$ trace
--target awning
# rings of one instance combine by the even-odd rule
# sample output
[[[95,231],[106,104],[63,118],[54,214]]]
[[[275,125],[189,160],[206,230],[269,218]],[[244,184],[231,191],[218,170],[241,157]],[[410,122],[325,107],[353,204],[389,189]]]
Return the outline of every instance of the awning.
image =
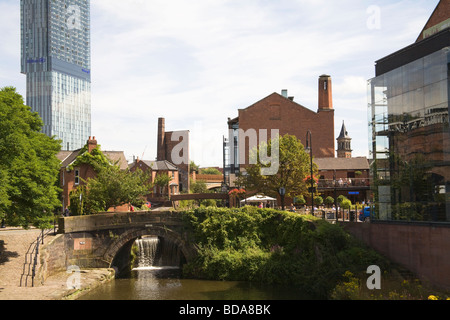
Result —
[[[243,200],[241,200],[242,204],[244,202],[263,202],[272,201],[276,201],[277,199],[263,195],[256,195],[254,196],[253,196]]]

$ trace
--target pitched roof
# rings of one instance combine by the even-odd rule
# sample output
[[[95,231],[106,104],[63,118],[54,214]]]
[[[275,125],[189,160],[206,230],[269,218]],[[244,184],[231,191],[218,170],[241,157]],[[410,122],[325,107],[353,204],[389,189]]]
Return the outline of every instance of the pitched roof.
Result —
[[[67,167],[72,163],[74,162],[78,155],[81,150],[82,149],[76,149],[78,150],[70,151],[60,151],[57,155],[57,156],[61,161],[61,167]]]
[[[112,162],[110,163],[116,163],[117,161],[118,166],[123,170],[127,168],[128,167],[128,163],[127,162],[123,151],[102,151],[105,156]],[[79,154],[81,150],[82,149],[76,149],[78,150],[70,151],[61,151],[57,154],[57,158],[61,161],[61,167],[64,168],[68,167],[71,164],[75,161]]]
[[[369,163],[366,157],[357,157],[353,158],[315,158],[314,161],[317,165],[319,170],[369,170]]]
[[[416,43],[433,34],[443,30],[449,28],[450,10],[450,1],[446,0],[440,0],[436,7],[424,26],[416,40]]]
[[[177,167],[173,164],[170,162],[166,160],[157,161],[143,160],[139,160],[139,161],[144,163],[153,170],[156,171],[178,171],[178,167]],[[136,162],[132,164],[131,163],[130,167],[134,166],[136,163]]]
[[[127,169],[128,167],[128,163],[125,156],[123,151],[102,151],[105,156],[114,163],[118,162],[117,163],[122,170]]]
[[[294,106],[308,111],[313,113],[317,113],[316,112],[298,103],[292,99],[288,97],[286,97],[276,92],[273,92],[273,93],[263,98],[249,106],[242,110],[246,110],[252,108],[260,103],[265,100],[269,98],[274,95],[279,97],[286,100],[285,101],[285,102]]]
[[[344,121],[343,122],[343,123],[339,137],[338,136],[337,140],[344,139],[351,139],[349,135],[348,134],[347,129],[346,129]]]

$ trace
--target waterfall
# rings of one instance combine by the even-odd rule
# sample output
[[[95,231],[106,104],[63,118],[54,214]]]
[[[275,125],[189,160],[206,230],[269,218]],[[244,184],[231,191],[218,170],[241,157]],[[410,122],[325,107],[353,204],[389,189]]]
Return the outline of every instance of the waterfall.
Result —
[[[156,236],[148,236],[150,237],[145,237],[135,240],[138,248],[137,261],[137,266],[132,270],[171,269],[177,269],[180,265],[180,259],[181,253],[177,245],[169,241],[167,241]]]

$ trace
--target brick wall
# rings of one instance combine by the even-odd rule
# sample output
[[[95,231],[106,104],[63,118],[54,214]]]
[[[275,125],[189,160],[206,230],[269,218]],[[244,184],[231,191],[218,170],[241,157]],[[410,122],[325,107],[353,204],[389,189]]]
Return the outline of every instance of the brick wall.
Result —
[[[450,226],[428,226],[409,224],[369,223],[343,223],[344,228],[357,238],[361,240],[374,249],[387,257],[391,260],[403,266],[413,272],[419,277],[435,286],[446,290],[450,290],[450,248]]]
[[[271,129],[278,129],[281,136],[288,134],[293,135],[302,141],[302,145],[306,145],[306,140],[307,130],[311,131],[312,137],[312,142],[313,156],[322,158],[335,156],[334,110],[330,109],[317,112],[312,111],[277,93],[274,93],[264,99],[245,109],[239,110],[239,128],[246,132],[250,129],[255,129],[258,135],[259,141],[259,129],[267,129],[268,139],[270,139],[270,135]],[[245,163],[248,164],[248,143],[247,141]]]
[[[423,40],[423,31],[424,31],[432,27],[437,25],[442,22],[450,18],[450,1],[446,0],[441,0],[437,6],[431,17],[430,17],[421,33],[418,38],[416,42]]]

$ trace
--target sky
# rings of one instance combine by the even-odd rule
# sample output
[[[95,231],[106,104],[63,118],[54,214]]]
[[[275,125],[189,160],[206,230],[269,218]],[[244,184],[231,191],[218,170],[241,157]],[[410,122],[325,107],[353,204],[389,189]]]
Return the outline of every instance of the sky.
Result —
[[[156,156],[157,128],[158,118],[164,117],[167,131],[190,130],[190,159],[202,167],[222,166],[222,139],[228,135],[227,120],[238,116],[238,109],[243,109],[271,94],[286,89],[296,102],[316,112],[318,107],[318,77],[325,73],[332,77],[333,101],[335,112],[335,136],[339,135],[343,120],[352,139],[353,156],[368,156],[369,141],[367,103],[367,81],[375,76],[376,61],[414,42],[440,0],[278,0],[91,0],[91,18],[92,134],[105,151],[123,151],[130,162],[135,157],[152,161]],[[26,76],[20,73],[20,0],[0,0],[0,87],[13,86],[26,98]]]

